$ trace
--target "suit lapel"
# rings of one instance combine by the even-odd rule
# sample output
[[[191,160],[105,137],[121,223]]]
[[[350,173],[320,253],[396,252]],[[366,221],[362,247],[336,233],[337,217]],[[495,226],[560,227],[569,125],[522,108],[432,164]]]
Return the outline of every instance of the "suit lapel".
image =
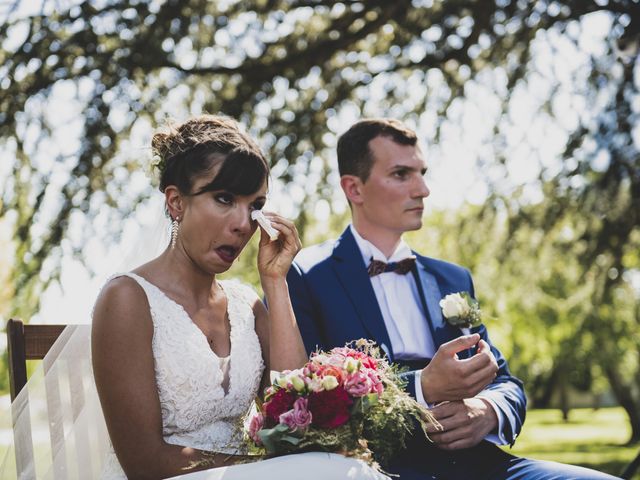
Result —
[[[442,297],[441,291],[435,276],[429,271],[423,258],[416,254],[418,259],[416,264],[418,281],[417,284],[422,303],[423,309],[426,314],[433,338],[436,349],[441,345],[459,336],[459,330],[451,326],[444,320],[439,303]]]
[[[393,362],[393,353],[388,333],[370,280],[360,251],[348,226],[340,238],[333,252],[333,265],[338,279],[351,301],[358,315],[358,319],[367,333],[368,338],[375,340]]]

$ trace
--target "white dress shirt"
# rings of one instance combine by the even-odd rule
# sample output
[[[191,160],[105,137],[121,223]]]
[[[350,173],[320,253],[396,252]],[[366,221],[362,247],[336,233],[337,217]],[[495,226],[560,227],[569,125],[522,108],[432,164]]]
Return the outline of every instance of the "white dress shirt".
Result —
[[[426,314],[423,310],[414,276],[409,273],[402,275],[392,272],[384,272],[369,278],[371,283],[386,327],[395,359],[403,360],[429,359],[434,356],[436,349],[430,330],[426,324]],[[357,232],[352,224],[350,230],[363,257],[364,262],[367,267],[372,259],[382,261],[386,263],[399,261],[414,256],[409,246],[402,239],[393,254],[388,258],[376,247]],[[484,391],[476,397],[486,399],[498,416],[498,434],[488,434],[485,439],[499,445],[504,445],[508,443],[502,434],[503,415],[490,397],[494,392]],[[424,399],[420,377],[420,370],[417,370],[414,378],[415,384],[416,400],[424,406],[431,407]]]
[[[425,314],[419,301],[419,295],[414,277],[411,273],[401,275],[394,272],[384,272],[370,278],[373,289],[388,333],[395,359],[410,360],[432,358],[436,350],[429,329],[425,327]],[[359,235],[351,224],[351,231],[363,256],[364,261],[367,267],[372,259],[382,261],[386,263],[399,261],[414,256],[407,244],[402,240],[392,255],[388,258],[374,245]]]

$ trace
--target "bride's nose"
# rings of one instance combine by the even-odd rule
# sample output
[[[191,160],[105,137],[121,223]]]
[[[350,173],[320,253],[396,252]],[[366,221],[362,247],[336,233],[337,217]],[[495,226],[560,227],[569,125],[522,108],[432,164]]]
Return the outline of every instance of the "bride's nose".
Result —
[[[231,222],[231,228],[235,233],[242,234],[246,234],[250,233],[252,227],[250,215],[250,211],[245,208],[236,208],[230,220]]]

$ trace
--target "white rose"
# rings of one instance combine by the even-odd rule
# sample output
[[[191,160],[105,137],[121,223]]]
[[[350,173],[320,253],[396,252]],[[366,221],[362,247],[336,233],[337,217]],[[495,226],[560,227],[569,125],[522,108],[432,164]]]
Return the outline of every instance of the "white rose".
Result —
[[[322,385],[325,390],[328,391],[332,390],[337,387],[339,383],[336,377],[329,375],[326,376],[322,378]]]
[[[343,367],[348,373],[352,373],[356,372],[359,368],[359,361],[351,357],[347,357],[347,358],[344,363]]]
[[[324,354],[318,354],[313,357],[313,362],[318,364],[319,365],[324,365],[329,363],[329,358]]]
[[[322,379],[314,375],[313,378],[309,379],[308,376],[306,380],[308,386],[311,391],[315,392],[319,392],[323,390]]]
[[[296,392],[301,392],[304,390],[306,385],[304,380],[301,377],[297,376],[292,376],[290,379],[292,385]]]
[[[470,313],[470,308],[468,302],[458,293],[448,295],[443,299],[441,300],[439,304],[443,311],[443,313],[446,318],[459,317],[464,317]]]

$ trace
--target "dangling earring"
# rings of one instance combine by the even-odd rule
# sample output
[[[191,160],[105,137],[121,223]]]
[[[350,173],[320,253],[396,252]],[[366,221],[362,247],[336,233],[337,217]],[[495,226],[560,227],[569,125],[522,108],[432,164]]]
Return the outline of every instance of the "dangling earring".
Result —
[[[178,216],[172,221],[171,228],[171,248],[174,249],[176,244],[177,239],[180,226],[179,220],[179,216]]]

